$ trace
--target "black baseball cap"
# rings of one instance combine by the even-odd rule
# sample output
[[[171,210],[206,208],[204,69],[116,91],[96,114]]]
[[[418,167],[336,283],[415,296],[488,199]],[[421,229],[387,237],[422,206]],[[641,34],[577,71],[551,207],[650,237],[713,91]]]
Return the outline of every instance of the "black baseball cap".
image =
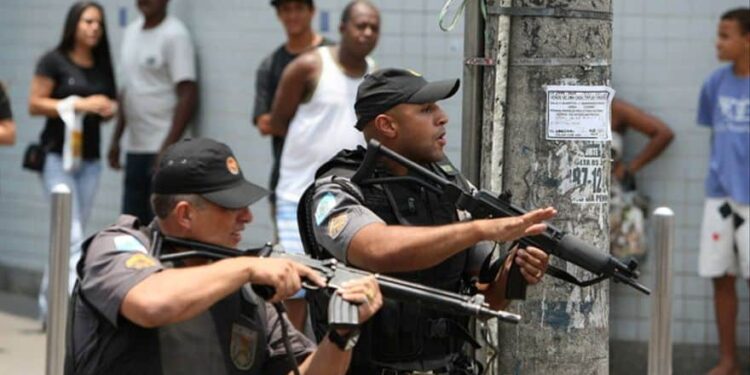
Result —
[[[159,194],[198,194],[209,201],[225,208],[234,209],[246,207],[262,198],[268,194],[267,190],[246,180],[230,148],[225,144],[206,138],[196,138],[179,141],[165,150],[153,179],[153,192]]]
[[[313,0],[271,0],[270,3],[273,7],[277,7],[283,3],[286,2],[298,2],[303,3],[307,5],[312,8],[314,8],[314,4]]]
[[[460,85],[460,81],[456,79],[428,82],[418,73],[411,70],[389,68],[376,71],[365,76],[358,88],[355,105],[357,120],[355,127],[360,130],[370,121],[380,114],[399,104],[425,104],[448,98],[455,94]]]

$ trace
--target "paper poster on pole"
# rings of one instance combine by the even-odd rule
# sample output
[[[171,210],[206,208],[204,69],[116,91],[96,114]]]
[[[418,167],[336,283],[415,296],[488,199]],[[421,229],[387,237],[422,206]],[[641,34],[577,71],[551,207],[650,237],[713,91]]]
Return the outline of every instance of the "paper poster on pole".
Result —
[[[612,88],[605,86],[546,86],[546,140],[574,140],[607,141],[611,140],[610,122],[611,104],[615,92]]]
[[[610,201],[609,186],[608,150],[604,142],[566,142],[559,145],[553,155],[557,166],[553,170],[554,178],[560,182],[557,188],[560,195],[566,197],[574,204],[604,204]]]

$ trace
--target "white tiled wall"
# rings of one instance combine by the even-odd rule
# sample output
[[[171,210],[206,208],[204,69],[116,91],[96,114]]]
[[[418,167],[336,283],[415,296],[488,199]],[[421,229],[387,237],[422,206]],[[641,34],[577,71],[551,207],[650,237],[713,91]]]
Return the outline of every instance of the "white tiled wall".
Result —
[[[677,137],[667,153],[641,173],[639,183],[657,205],[671,206],[677,214],[677,247],[674,259],[674,341],[695,343],[716,342],[710,284],[696,276],[697,246],[703,189],[702,184],[708,153],[708,132],[696,126],[694,119],[697,95],[702,80],[718,65],[714,57],[713,42],[717,17],[723,10],[745,3],[741,0],[615,0],[613,82],[619,96],[662,118],[675,130]],[[171,11],[187,24],[195,40],[199,56],[201,104],[196,124],[198,134],[214,137],[232,145],[249,179],[266,184],[270,162],[269,142],[259,136],[249,123],[254,89],[254,71],[262,57],[283,41],[283,33],[267,0],[224,0],[218,1],[172,0]],[[17,146],[0,148],[0,263],[40,270],[46,259],[49,209],[37,176],[19,169],[24,146],[38,137],[43,121],[26,114],[26,98],[36,59],[58,41],[69,0],[4,0],[0,2],[0,80],[8,84],[19,134]],[[442,33],[437,26],[437,16],[443,0],[374,0],[382,12],[382,35],[374,56],[380,67],[403,66],[423,72],[429,80],[461,76],[462,36],[463,27],[460,22],[451,33]],[[650,299],[615,285],[612,289],[612,338],[647,341],[649,332]],[[122,175],[105,168],[88,232],[112,222],[120,207]],[[121,34],[120,15],[130,22],[136,14],[133,0],[101,0],[105,8],[113,53],[117,56]],[[451,119],[448,151],[455,163],[460,163],[460,93],[443,103]],[[318,0],[318,28],[327,16],[328,26],[323,35],[338,40],[337,24],[345,0]],[[246,245],[261,243],[270,238],[270,224],[265,203],[254,206],[255,221],[245,233]],[[737,285],[742,297],[739,334],[742,343],[748,346],[748,287],[741,283]],[[627,139],[631,153],[646,142],[640,135],[629,135]],[[652,260],[648,260],[642,280],[653,284]],[[112,124],[104,125],[102,152],[105,152]]]
[[[263,57],[284,41],[283,31],[268,0],[223,0],[217,1],[171,0],[170,12],[184,21],[192,33],[198,51],[201,98],[195,133],[216,138],[228,143],[235,151],[247,177],[264,185],[268,182],[270,163],[270,141],[259,136],[250,123],[255,81],[255,69]],[[65,13],[73,0],[1,0],[0,5],[0,52],[0,79],[9,86],[15,119],[19,129],[17,146],[0,148],[0,263],[40,270],[46,259],[49,209],[37,176],[20,169],[21,155],[26,144],[37,138],[43,124],[42,118],[30,118],[26,112],[26,97],[35,62],[42,53],[56,44],[60,36]],[[373,55],[379,67],[407,67],[422,72],[429,80],[461,76],[461,58],[463,51],[463,26],[460,22],[451,33],[443,33],[437,26],[438,13],[443,2],[438,0],[374,0],[382,13],[382,30],[380,42]],[[120,209],[122,175],[105,167],[88,232],[113,222]],[[135,0],[100,0],[105,8],[113,55],[118,58],[122,28],[120,21],[121,14],[128,22],[136,16]],[[341,11],[348,0],[318,0],[315,27],[320,28],[328,20],[324,36],[338,41],[338,25]],[[246,245],[259,244],[272,238],[267,204],[259,203],[254,206],[255,221],[245,233]],[[460,91],[453,99],[443,103],[451,119],[448,151],[456,164],[460,164]],[[104,126],[102,153],[106,152],[113,123]]]
[[[695,121],[698,93],[704,79],[721,64],[715,58],[714,43],[718,18],[727,9],[748,4],[742,0],[613,0],[614,11],[613,38],[613,85],[619,97],[629,101],[664,120],[675,131],[676,137],[669,149],[656,161],[647,167],[638,176],[638,184],[652,199],[654,208],[662,205],[672,207],[676,218],[676,245],[672,270],[674,274],[673,295],[673,337],[675,342],[690,343],[716,343],[717,339],[710,281],[697,276],[697,254],[703,198],[703,182],[709,155],[709,131],[698,126]],[[618,339],[647,341],[649,337],[650,298],[635,293],[630,289],[615,285],[612,289],[611,324],[612,337]],[[750,346],[750,333],[747,283],[738,281],[737,288],[741,298],[739,317],[738,340],[744,346]],[[627,150],[632,156],[647,140],[639,134],[629,134],[626,139]],[[643,279],[650,285],[654,285],[653,255],[646,263]]]

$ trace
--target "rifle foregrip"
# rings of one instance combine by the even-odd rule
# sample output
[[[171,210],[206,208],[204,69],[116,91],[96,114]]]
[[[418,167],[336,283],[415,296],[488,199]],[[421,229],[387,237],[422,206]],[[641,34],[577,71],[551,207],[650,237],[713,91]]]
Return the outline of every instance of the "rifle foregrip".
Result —
[[[369,141],[366,153],[364,159],[355,173],[350,180],[355,183],[359,183],[367,177],[371,176],[375,165],[375,162],[378,156],[381,145],[377,140],[373,139]]]
[[[612,263],[613,258],[609,255],[577,237],[571,234],[567,233],[560,239],[559,248],[560,250],[557,256],[565,260],[596,274],[611,273]]]
[[[520,266],[515,263],[515,259],[513,259],[510,269],[506,285],[506,299],[520,299],[522,300],[526,298],[526,292],[528,284],[526,280],[523,276],[520,270]]]

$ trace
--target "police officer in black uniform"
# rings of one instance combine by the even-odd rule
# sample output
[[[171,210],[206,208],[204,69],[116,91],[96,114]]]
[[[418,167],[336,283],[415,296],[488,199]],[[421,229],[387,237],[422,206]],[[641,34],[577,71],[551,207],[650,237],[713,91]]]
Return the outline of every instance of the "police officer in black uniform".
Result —
[[[124,215],[112,226],[94,235],[84,242],[82,259],[78,266],[79,282],[73,296],[72,338],[68,351],[72,356],[67,364],[68,373],[85,374],[288,374],[292,368],[283,344],[281,319],[288,320],[254,294],[248,282],[273,286],[276,291],[270,302],[281,301],[299,291],[302,276],[319,285],[325,282],[311,269],[288,260],[241,257],[212,262],[188,261],[181,268],[170,268],[155,258],[151,243],[152,233],[157,230],[168,236],[188,239],[229,247],[237,247],[246,224],[253,219],[247,206],[266,195],[265,190],[245,180],[241,170],[229,147],[209,139],[198,138],[175,143],[164,154],[154,178],[152,204],[157,217],[151,225],[142,225],[135,217]],[[342,374],[346,371],[356,337],[355,332],[335,330],[317,347],[286,323],[293,356],[299,361],[302,374]],[[375,278],[365,278],[351,282],[339,291],[344,298],[359,304],[360,321],[366,321],[383,304]],[[161,249],[167,253],[178,249]]]
[[[359,186],[349,179],[363,160],[365,149],[344,150],[319,170],[316,181],[304,196],[311,232],[302,236],[315,243],[313,249],[361,268],[456,292],[472,287],[483,294],[493,308],[500,309],[508,304],[504,294],[510,262],[516,261],[527,283],[538,283],[547,268],[548,256],[537,248],[514,250],[506,257],[501,271],[484,283],[474,282],[478,267],[491,251],[494,241],[512,241],[523,236],[541,233],[547,227],[541,222],[552,217],[557,213],[553,208],[538,209],[520,217],[471,221],[468,214],[439,199],[437,195],[415,183],[405,182]],[[458,79],[429,83],[413,70],[385,69],[366,76],[358,91],[355,108],[358,119],[356,126],[367,139],[376,139],[385,146],[447,178],[466,187],[471,187],[444,157],[447,116],[435,102],[452,96],[458,90]],[[363,328],[349,374],[473,374],[472,361],[462,354],[466,343],[477,345],[469,333],[467,319],[386,299],[382,310]],[[409,174],[406,168],[384,158],[375,169],[373,177],[403,176]]]

